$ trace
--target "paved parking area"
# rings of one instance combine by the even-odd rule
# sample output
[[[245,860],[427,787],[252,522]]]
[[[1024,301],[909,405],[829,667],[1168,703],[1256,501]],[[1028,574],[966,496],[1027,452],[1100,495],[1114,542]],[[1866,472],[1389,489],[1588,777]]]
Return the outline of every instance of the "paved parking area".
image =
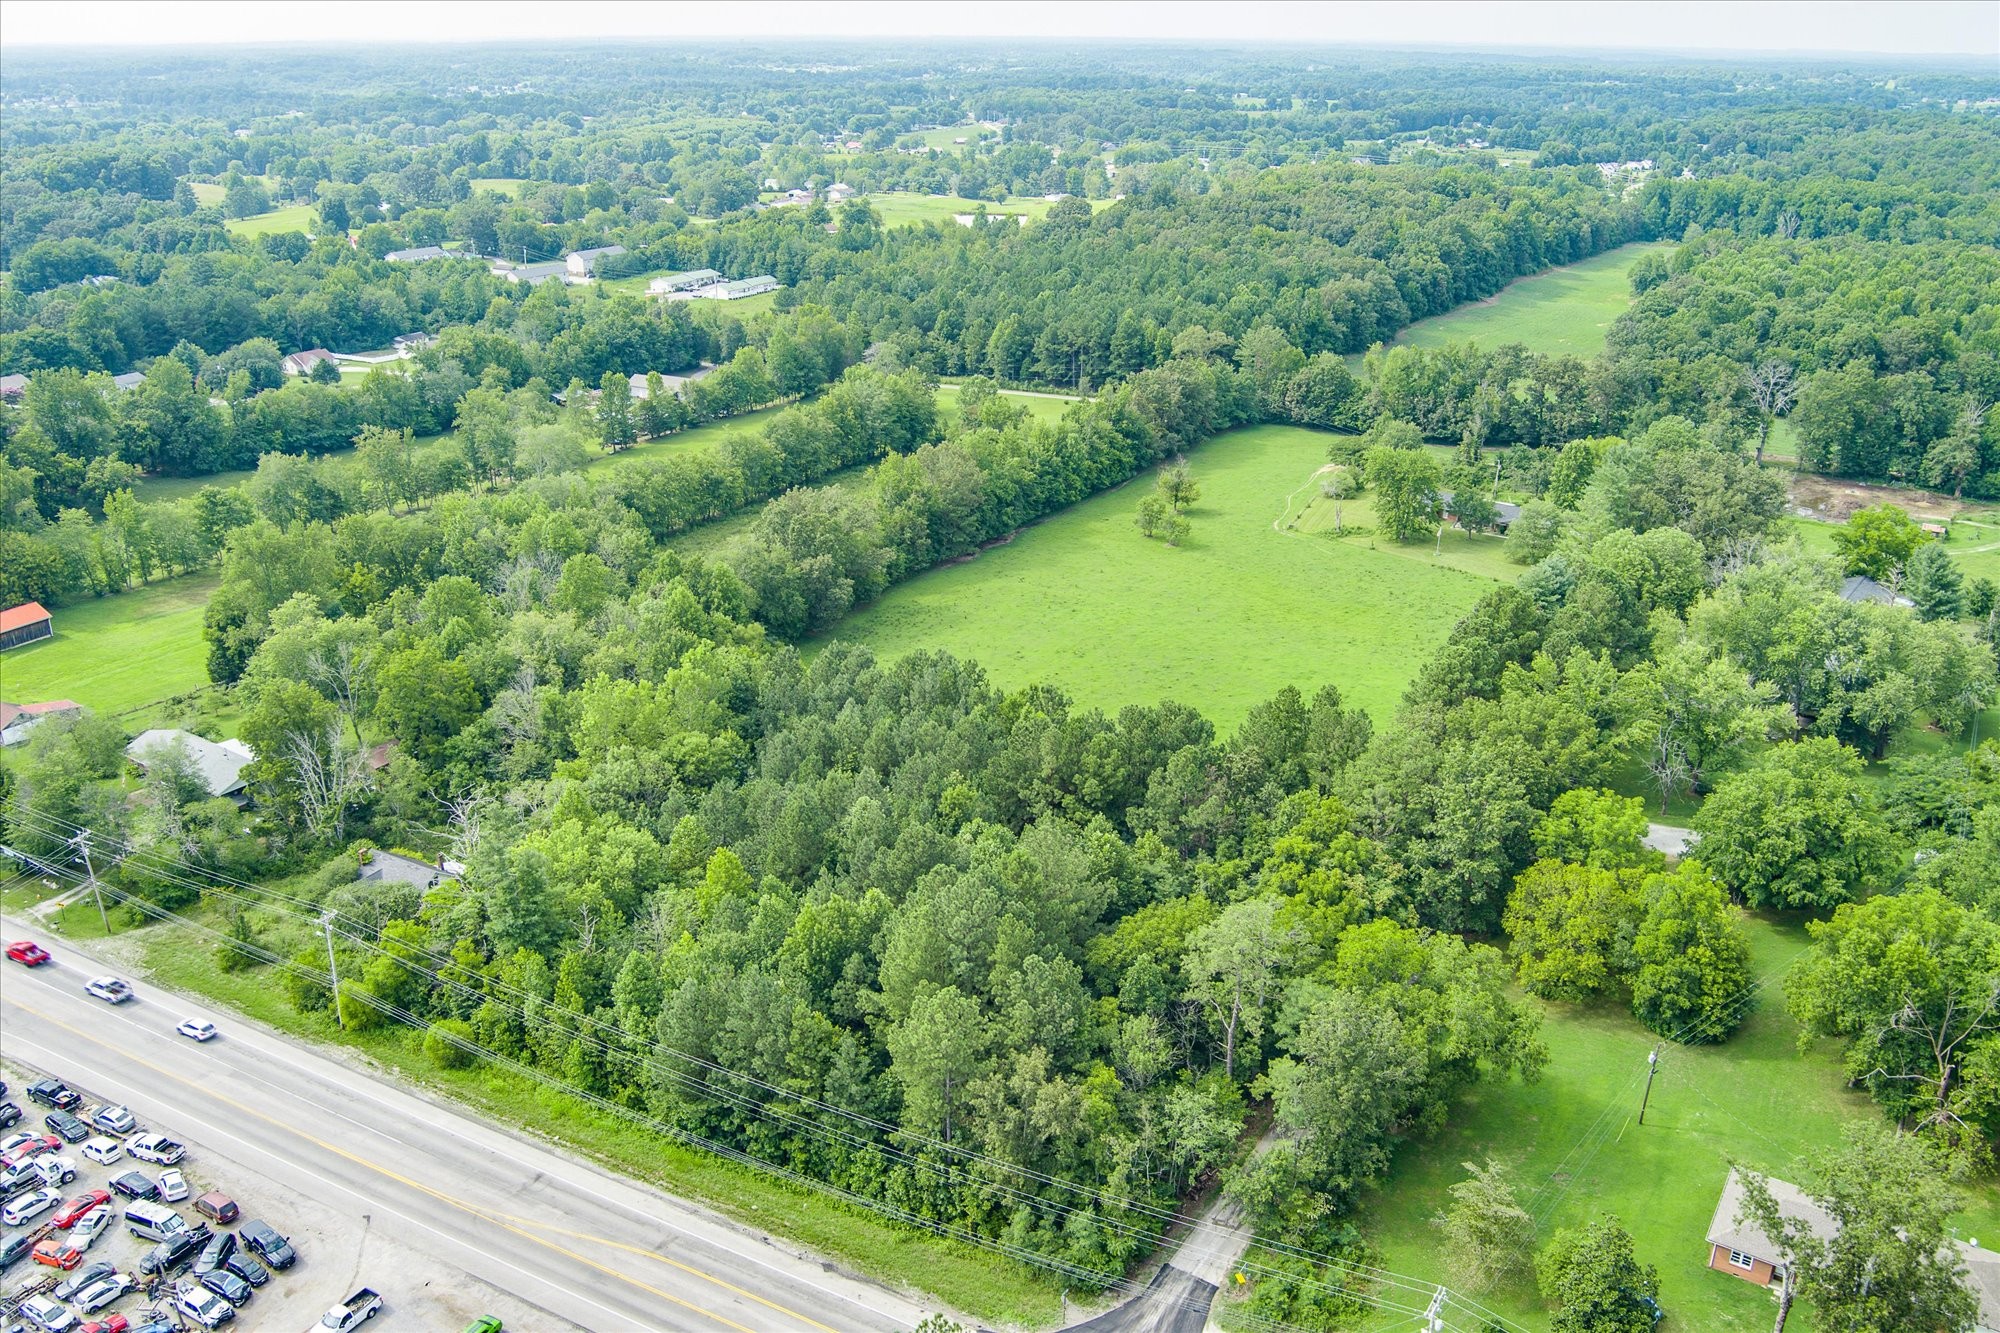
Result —
[[[171,1206],[196,1223],[193,1200],[213,1189],[237,1201],[243,1219],[260,1219],[291,1238],[300,1260],[257,1291],[227,1328],[246,1332],[305,1333],[325,1310],[362,1285],[384,1294],[385,1311],[367,1327],[387,1333],[397,1329],[455,1333],[480,1315],[499,1316],[509,1330],[561,1330],[575,1327],[461,1272],[440,1271],[435,1261],[374,1235],[368,1214],[351,1215],[259,1172],[250,1158],[232,1159],[229,1144],[175,1125],[145,1123],[138,1130],[164,1133],[187,1146],[187,1158],[178,1165],[189,1186],[188,1198]],[[77,1071],[32,1068],[0,1052],[0,1076],[9,1085],[5,1096],[24,1110],[21,1124],[0,1133],[41,1132],[47,1108],[27,1100],[25,1086],[43,1077],[60,1078],[85,1097],[85,1109],[103,1101]],[[120,1223],[101,1232],[82,1262],[108,1261],[132,1276],[152,1243],[132,1235],[122,1224],[124,1197],[113,1194]],[[137,1169],[155,1178],[166,1168],[125,1158],[107,1166],[83,1158],[80,1143],[61,1151],[78,1166],[78,1178],[61,1188],[66,1199],[92,1188],[108,1188],[111,1178]],[[23,1258],[0,1276],[0,1290],[10,1295],[26,1285],[58,1273]],[[91,1318],[120,1313],[137,1325],[150,1302],[137,1290]]]

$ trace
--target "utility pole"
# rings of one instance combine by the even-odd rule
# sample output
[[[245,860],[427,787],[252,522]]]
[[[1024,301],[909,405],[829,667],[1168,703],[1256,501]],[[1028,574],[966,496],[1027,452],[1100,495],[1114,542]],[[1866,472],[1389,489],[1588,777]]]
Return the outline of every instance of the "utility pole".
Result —
[[[101,887],[94,872],[94,868],[90,855],[90,844],[91,830],[86,828],[73,839],[73,843],[77,846],[85,862],[88,881],[99,909],[101,922],[106,936],[111,934],[101,894]]]
[[[333,941],[333,925],[336,914],[330,910],[323,914],[320,920],[324,933],[329,961],[329,969],[332,986],[333,1004],[336,1016],[337,1025],[344,1029],[344,1015],[342,1011],[336,958]]]
[[[1425,1333],[1444,1333],[1445,1326],[1442,1313],[1448,1292],[1444,1287],[1439,1287],[1433,1297],[1425,1315]]]
[[[1647,1079],[1637,1123],[1643,1125],[1645,1113],[1650,1096],[1650,1092],[1657,1069],[1658,1049],[1656,1046],[1649,1054]]]

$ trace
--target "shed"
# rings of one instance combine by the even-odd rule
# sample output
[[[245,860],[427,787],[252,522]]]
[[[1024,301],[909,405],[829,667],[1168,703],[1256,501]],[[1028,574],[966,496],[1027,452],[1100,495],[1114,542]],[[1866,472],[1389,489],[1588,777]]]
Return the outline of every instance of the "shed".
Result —
[[[0,611],[0,652],[52,637],[53,633],[51,613],[37,602],[28,602]]]

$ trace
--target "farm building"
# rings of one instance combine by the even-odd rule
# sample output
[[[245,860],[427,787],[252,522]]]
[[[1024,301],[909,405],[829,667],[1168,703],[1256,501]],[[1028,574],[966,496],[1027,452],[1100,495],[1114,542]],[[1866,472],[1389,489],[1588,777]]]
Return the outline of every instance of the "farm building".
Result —
[[[705,268],[667,275],[653,279],[649,284],[648,291],[650,295],[664,295],[677,292],[690,291],[723,281],[723,275],[714,270]]]
[[[706,363],[684,374],[660,374],[663,394],[678,394],[686,384],[712,373],[716,368],[713,364]],[[632,396],[636,399],[649,398],[648,375],[631,375],[630,380]]]
[[[180,729],[150,729],[139,736],[124,749],[127,759],[144,771],[161,751],[177,745],[185,749],[212,795],[228,797],[242,806],[248,800],[243,772],[255,759],[255,754],[248,746],[233,738],[217,743]]]
[[[781,285],[772,275],[761,275],[745,279],[716,283],[699,290],[698,294],[705,299],[728,300],[741,299],[777,289]]]
[[[79,705],[68,699],[22,705],[0,701],[0,747],[12,746],[26,739],[29,733],[45,718],[79,711]]]
[[[320,362],[337,363],[337,359],[329,350],[316,348],[293,353],[283,358],[282,367],[287,374],[308,375]]]
[[[625,246],[613,245],[575,251],[566,257],[565,262],[568,275],[574,278],[588,278],[594,276],[597,265],[601,259],[626,254]]]
[[[1769,1285],[1783,1276],[1783,1256],[1777,1246],[1754,1222],[1738,1220],[1744,1205],[1744,1180],[1734,1167],[1728,1173],[1706,1237],[1710,1250],[1707,1267],[1759,1285]],[[1975,1242],[1953,1241],[1966,1271],[1966,1284],[1979,1301],[1977,1333],[2000,1333],[2000,1254],[1980,1248]],[[1837,1233],[1839,1223],[1798,1187],[1782,1180],[1766,1177],[1766,1185],[1785,1220],[1803,1222],[1814,1235],[1827,1240]]]
[[[51,613],[36,602],[28,602],[0,611],[0,652],[51,637],[53,633]]]

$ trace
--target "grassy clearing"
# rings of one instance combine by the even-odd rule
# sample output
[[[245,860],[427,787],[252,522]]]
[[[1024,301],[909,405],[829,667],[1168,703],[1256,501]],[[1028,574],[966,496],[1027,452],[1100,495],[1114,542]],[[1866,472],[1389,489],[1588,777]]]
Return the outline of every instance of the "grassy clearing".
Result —
[[[192,497],[205,486],[228,488],[244,483],[255,475],[255,468],[233,470],[195,476],[178,476],[150,475],[143,477],[133,489],[137,499],[149,503],[178,501]]]
[[[295,205],[244,218],[227,220],[225,228],[233,234],[251,237],[292,231],[311,233],[317,225],[314,207],[308,205]]]
[[[1003,687],[1046,681],[1063,687],[1083,705],[1111,708],[1172,698],[1199,708],[1225,728],[1286,684],[1309,691],[1328,681],[1385,723],[1411,674],[1493,581],[1441,563],[1426,568],[1423,552],[1370,549],[1364,542],[1282,531],[1272,525],[1324,459],[1325,435],[1291,427],[1258,427],[1222,435],[1191,455],[1203,493],[1191,512],[1191,538],[1178,549],[1139,536],[1132,517],[1149,477],[1085,501],[977,557],[924,574],[839,624],[833,637],[866,644],[887,658],[936,647],[980,661]]]
[[[468,185],[474,191],[486,191],[510,199],[515,199],[519,197],[523,189],[529,182],[523,178],[473,178]]]
[[[884,226],[905,226],[928,222],[950,223],[956,214],[973,212],[983,207],[989,216],[1006,215],[1022,216],[1032,221],[1042,219],[1052,206],[1052,202],[1037,196],[1013,196],[1001,202],[968,199],[955,196],[934,196],[912,192],[893,191],[868,194],[866,199],[880,217]],[[1108,206],[1109,200],[1091,200],[1094,209]]]
[[[190,187],[198,203],[202,205],[219,205],[224,201],[227,191],[222,184],[211,182],[190,182]]]
[[[180,926],[147,926],[138,945],[147,971],[161,982],[228,1005],[276,1028],[318,1042],[357,1049],[414,1082],[437,1089],[504,1123],[524,1128],[683,1197],[699,1200],[751,1225],[779,1233],[887,1281],[907,1283],[985,1321],[1050,1325],[1059,1313],[1060,1293],[1043,1275],[986,1253],[885,1222],[874,1215],[674,1144],[652,1131],[517,1074],[491,1067],[446,1071],[424,1053],[419,1035],[403,1028],[358,1035],[340,1032],[326,1014],[302,1015],[292,1009],[268,968],[226,974],[213,966],[214,945]],[[96,909],[80,903],[90,914],[84,929],[97,933]],[[60,934],[75,938],[69,918],[78,914],[69,908]],[[282,951],[311,941],[302,934]]]
[[[1546,1006],[1544,1033],[1553,1057],[1540,1082],[1481,1085],[1455,1108],[1451,1124],[1435,1138],[1406,1146],[1382,1188],[1364,1206],[1361,1225],[1388,1270],[1437,1276],[1437,1237],[1427,1221],[1448,1202],[1447,1188],[1464,1176],[1459,1163],[1494,1155],[1516,1166],[1526,1208],[1537,1215],[1540,1239],[1601,1211],[1617,1216],[1634,1235],[1640,1259],[1659,1267],[1662,1303],[1674,1328],[1710,1332],[1762,1330],[1772,1322],[1771,1299],[1765,1290],[1706,1268],[1706,1233],[1730,1161],[1796,1179],[1798,1154],[1836,1141],[1846,1123],[1880,1117],[1865,1097],[1844,1087],[1834,1045],[1820,1042],[1800,1054],[1794,1025],[1784,1010],[1779,980],[1807,941],[1797,922],[1752,918],[1753,967],[1762,985],[1741,1031],[1717,1047],[1665,1047],[1643,1127],[1636,1122],[1648,1053],[1657,1040],[1621,1007]],[[1990,1236],[2000,1224],[2000,1189],[1985,1181],[1972,1192],[1972,1206],[1960,1221],[1963,1236]],[[1547,1328],[1547,1319],[1531,1289],[1495,1292],[1484,1303],[1532,1328]]]
[[[1583,261],[1517,280],[1495,296],[1413,324],[1394,341],[1425,347],[1472,340],[1487,348],[1517,342],[1540,354],[1565,353],[1588,358],[1603,352],[1607,328],[1630,304],[1629,270],[1644,255],[1671,247],[1662,243],[1633,243]]]
[[[1030,418],[1036,421],[1050,423],[1059,422],[1072,403],[1080,400],[1041,394],[1000,390],[1001,395],[1026,410]],[[939,407],[942,412],[957,414],[957,397],[960,387],[956,384],[940,384],[939,389]]]
[[[216,573],[203,573],[171,579],[118,595],[53,610],[54,638],[0,656],[0,679],[5,696],[14,703],[66,698],[102,712],[119,712],[192,691],[208,684],[202,628],[205,606],[220,581]]]

